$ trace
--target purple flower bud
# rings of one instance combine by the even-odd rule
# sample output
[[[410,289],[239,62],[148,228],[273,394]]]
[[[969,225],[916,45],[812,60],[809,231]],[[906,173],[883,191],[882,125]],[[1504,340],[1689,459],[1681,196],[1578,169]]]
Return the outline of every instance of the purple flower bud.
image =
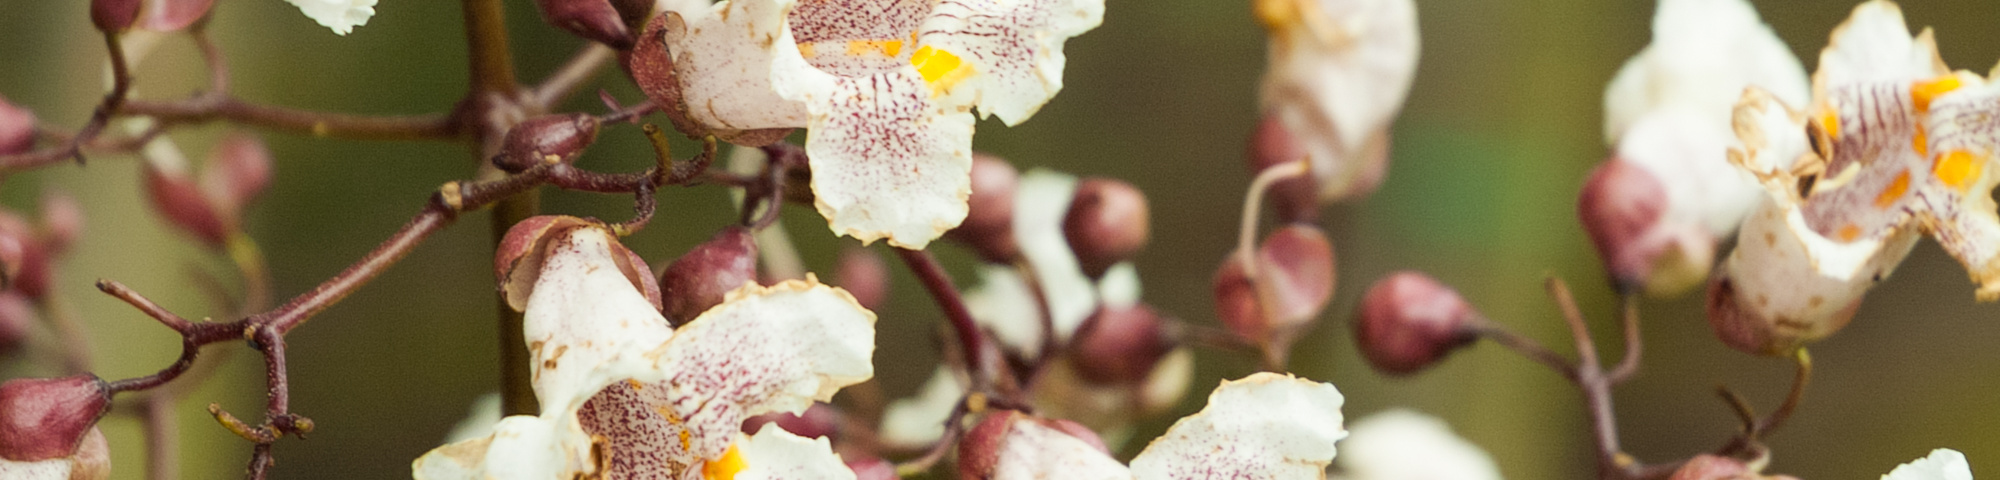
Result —
[[[1428,367],[1452,351],[1470,344],[1479,337],[1468,325],[1479,315],[1456,291],[1419,272],[1400,270],[1380,280],[1367,291],[1358,307],[1354,325],[1356,342],[1371,365],[1379,371],[1394,375],[1410,374]]]
[[[747,434],[753,434],[763,428],[767,424],[777,424],[779,428],[798,436],[808,438],[832,437],[838,434],[842,420],[842,413],[834,406],[824,403],[815,403],[801,414],[778,412],[760,415],[745,419],[741,430]]]
[[[11,380],[0,385],[0,458],[16,461],[37,461],[72,456],[97,421],[109,408],[110,394],[105,383],[94,375],[84,374],[68,377],[47,379],[29,378]]]
[[[1216,274],[1213,287],[1219,317],[1226,327],[1245,339],[1266,344],[1288,344],[1292,337],[1318,317],[1330,300],[1335,286],[1334,259],[1331,243],[1317,227],[1305,224],[1292,224],[1272,232],[1254,254],[1255,269],[1245,268],[1241,256],[1231,255]]]
[[[4,98],[0,98],[0,155],[8,155],[21,153],[29,150],[34,146],[36,118],[31,111],[10,104]]]
[[[9,287],[31,298],[42,298],[48,291],[51,258],[46,246],[29,224],[19,216],[10,211],[0,210],[0,261],[7,262],[5,266]]]
[[[1658,295],[1677,294],[1699,283],[1706,275],[1714,257],[1714,238],[1697,223],[1667,221],[1665,213],[1669,207],[1666,188],[1655,175],[1629,162],[1614,159],[1599,166],[1586,182],[1578,199],[1578,216],[1615,284],[1623,291],[1644,291]]]
[[[552,25],[581,37],[599,42],[621,50],[630,49],[633,41],[627,26],[617,9],[607,0],[535,0],[545,20]]]
[[[239,223],[241,212],[270,185],[272,177],[272,162],[270,152],[257,136],[246,134],[233,134],[220,141],[212,152],[200,176],[203,189],[216,204],[217,210],[224,213],[224,218],[233,223]]]
[[[207,14],[213,5],[214,0],[145,0],[139,27],[149,30],[164,32],[179,31],[191,25]]]
[[[1174,342],[1167,337],[1162,319],[1152,308],[1142,304],[1123,307],[1103,306],[1085,323],[1086,327],[1070,345],[1076,371],[1082,379],[1101,384],[1129,385],[1143,382],[1162,358],[1174,348]]]
[[[707,241],[698,245],[668,266],[661,276],[659,282],[663,290],[666,316],[676,326],[687,323],[712,307],[721,303],[727,293],[756,280],[756,265],[758,250],[750,230],[740,226],[730,226],[717,233]]]
[[[495,273],[504,298],[512,309],[523,311],[541,272],[548,245],[578,228],[602,228],[599,224],[575,217],[554,215],[546,215],[528,218],[512,226],[495,249]],[[614,241],[610,247],[623,255],[616,255],[617,265],[621,272],[648,301],[657,308],[661,305],[660,289],[651,276],[651,270],[642,258]]]
[[[32,328],[40,321],[32,303],[21,293],[13,291],[0,292],[0,354],[8,354],[19,350],[26,342]]]
[[[131,27],[137,18],[142,4],[142,0],[91,0],[91,17],[94,24],[99,30],[107,32],[121,32]]]
[[[1149,238],[1149,209],[1144,194],[1131,184],[1114,179],[1088,178],[1078,184],[1073,201],[1065,217],[1063,226],[1065,237],[1087,275],[1096,278],[1113,265],[1130,258],[1145,246]]]
[[[947,232],[947,236],[968,245],[985,261],[993,263],[1011,263],[1021,254],[1013,232],[1013,209],[1018,173],[1014,167],[1002,158],[975,151],[970,172],[971,182],[967,218],[956,228]]]
[[[504,137],[502,154],[492,159],[498,168],[511,173],[519,173],[542,163],[552,161],[548,157],[555,157],[555,162],[570,163],[588,146],[594,141],[600,125],[594,116],[582,113],[546,115],[529,119],[514,126]]]
[[[835,270],[833,284],[847,291],[864,309],[877,310],[883,306],[889,293],[889,280],[890,274],[885,263],[874,251],[859,247],[851,247],[843,250]]]
[[[192,235],[209,247],[217,249],[224,248],[232,229],[193,180],[184,170],[149,160],[144,162],[143,175],[151,206],[173,227]]]
[[[1003,410],[990,413],[961,438],[958,445],[958,456],[959,478],[963,480],[981,480],[993,478],[1000,461],[1000,456],[1016,425],[1033,422],[1074,438],[1108,455],[1108,450],[1103,442],[1093,431],[1073,421],[1037,418],[1014,410]]]
[[[80,237],[84,227],[84,213],[75,198],[58,190],[46,190],[40,202],[40,217],[45,233],[44,237],[46,245],[51,254],[58,255],[66,251]]]
[[[1303,145],[1284,126],[1275,114],[1266,114],[1258,123],[1250,138],[1247,158],[1249,167],[1253,174],[1280,164],[1299,161],[1308,155]],[[1316,219],[1319,211],[1319,188],[1314,175],[1303,175],[1280,181],[1273,185],[1266,195],[1280,221],[1310,223]]]

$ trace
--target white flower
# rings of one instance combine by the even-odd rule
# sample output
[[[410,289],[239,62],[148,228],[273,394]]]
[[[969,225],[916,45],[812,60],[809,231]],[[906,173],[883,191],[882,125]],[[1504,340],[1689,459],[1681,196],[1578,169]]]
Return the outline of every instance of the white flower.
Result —
[[[524,328],[535,367],[533,383],[542,414],[503,418],[492,435],[442,446],[412,464],[417,478],[569,478],[574,475],[601,475],[607,478],[684,478],[728,474],[744,478],[853,478],[824,439],[809,440],[769,427],[748,438],[739,432],[744,418],[768,412],[801,412],[817,400],[827,400],[840,388],[872,377],[873,314],[858,306],[845,292],[808,278],[767,287],[748,284],[676,332],[623,272],[629,254],[602,228],[588,225],[549,232],[529,257],[512,265],[539,270],[526,299]]]
[[[1323,202],[1336,200],[1372,189],[1387,158],[1389,143],[1387,131],[1405,101],[1413,80],[1419,52],[1418,27],[1414,0],[1257,0],[1256,12],[1270,33],[1267,71],[1262,81],[1261,104],[1267,114],[1276,115],[1281,125],[1299,142],[1310,159]]]
[[[1580,202],[1597,203],[1581,207],[1583,211],[1642,218],[1586,218],[1585,222],[1613,274],[1626,282],[1639,282],[1654,295],[1673,296],[1706,279],[1718,239],[1733,232],[1762,198],[1756,179],[1729,164],[1726,151],[1737,144],[1731,129],[1732,108],[1747,86],[1756,86],[1797,105],[1808,99],[1808,81],[1798,61],[1745,0],[1662,0],[1653,18],[1653,42],[1625,63],[1605,92],[1605,134],[1616,150],[1612,160],[1634,168],[1618,173],[1626,178],[1593,177]],[[1618,204],[1643,204],[1650,208],[1617,210]],[[1598,181],[1622,184],[1598,186]]]
[[[1345,399],[1334,386],[1275,373],[1258,373],[1241,380],[1224,382],[1211,394],[1208,405],[1200,412],[1180,420],[1132,460],[1129,470],[1089,443],[1031,421],[1018,422],[1001,441],[994,467],[993,480],[1021,480],[1050,478],[1164,480],[1173,479],[1321,478],[1328,463],[1336,456],[1336,442],[1347,436],[1339,410]]]
[[[1936,449],[1926,457],[1899,466],[1887,474],[1879,478],[1883,480],[1973,480],[1968,462],[1962,453],[1951,449]]]
[[[374,14],[374,6],[378,0],[285,0],[299,8],[306,16],[331,29],[337,34],[345,35],[357,26],[365,25]]]
[[[1967,268],[1982,301],[2000,300],[2000,219],[1990,195],[2000,177],[1991,174],[2000,126],[2000,88],[1969,72],[1952,73],[1942,64],[1929,31],[1912,38],[1895,3],[1879,0],[1858,5],[1848,20],[1835,30],[1813,81],[1814,104],[1802,112],[1759,90],[1746,91],[1736,111],[1736,128],[1744,147],[1731,153],[1732,161],[1762,180],[1770,202],[1746,222],[1727,266],[1734,309],[1772,326],[1776,350],[1822,337],[1844,324],[1867,289],[1890,274],[1922,234],[1930,236]]]
[[[15,480],[103,480],[109,478],[110,464],[108,456],[108,445],[104,436],[98,428],[92,427],[84,435],[73,453],[66,457],[52,458],[35,461],[17,461],[0,458],[0,478]]]
[[[1454,434],[1442,420],[1410,410],[1391,409],[1354,422],[1349,438],[1340,444],[1343,454],[1336,460],[1343,474],[1337,478],[1349,480],[1500,480],[1498,468],[1486,452]]]
[[[919,249],[962,221],[966,214],[974,107],[1011,125],[1025,121],[1062,88],[1063,42],[1101,23],[1103,0],[837,0],[801,2],[796,0],[736,0],[717,4],[711,13],[668,27],[666,37],[688,117],[726,139],[743,132],[800,127],[809,129],[806,145],[817,206],[834,232],[870,242],[882,238],[899,247]],[[752,143],[774,140],[759,136]]]

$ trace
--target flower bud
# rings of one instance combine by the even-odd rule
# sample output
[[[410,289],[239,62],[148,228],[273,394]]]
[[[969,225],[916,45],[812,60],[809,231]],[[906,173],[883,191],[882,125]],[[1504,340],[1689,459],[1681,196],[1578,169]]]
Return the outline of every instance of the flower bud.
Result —
[[[34,146],[36,118],[31,111],[10,104],[4,98],[0,98],[0,155],[8,155],[21,153],[29,150]]]
[[[492,160],[498,168],[511,173],[519,173],[542,163],[571,163],[595,139],[599,125],[596,118],[586,113],[544,115],[526,120],[514,126],[504,137],[502,152]]]
[[[23,294],[13,291],[0,291],[0,355],[16,351],[25,344],[33,326],[39,323],[39,318],[32,303]]]
[[[599,42],[621,50],[631,48],[633,40],[620,12],[607,0],[535,0],[545,20],[552,25],[581,37]]]
[[[883,306],[889,293],[889,272],[885,263],[875,252],[863,247],[851,247],[843,250],[835,270],[833,284],[847,291],[864,308],[874,311]]]
[[[1303,160],[1308,154],[1305,149],[1278,118],[1275,114],[1266,114],[1258,123],[1250,138],[1247,160],[1253,175],[1273,166]],[[1266,195],[1279,221],[1310,223],[1316,219],[1319,211],[1318,194],[1319,188],[1314,175],[1303,175],[1279,181],[1271,186]]]
[[[9,287],[31,298],[42,298],[48,291],[51,257],[45,244],[27,221],[10,211],[0,210],[0,261],[6,261],[5,269]]]
[[[948,236],[969,246],[986,262],[1004,264],[1013,262],[1021,253],[1013,232],[1013,212],[1015,192],[1019,177],[1017,170],[1002,158],[975,151],[971,170],[971,193],[968,198],[968,215],[958,227],[948,232]]]
[[[576,217],[553,215],[543,215],[526,219],[512,226],[495,249],[495,274],[504,298],[512,309],[523,311],[541,272],[549,244],[580,228],[602,228],[599,224]],[[662,304],[660,289],[652,277],[650,269],[642,258],[614,241],[611,246],[619,255],[614,255],[619,270],[656,309]]]
[[[1359,305],[1354,323],[1356,341],[1371,366],[1382,372],[1394,375],[1410,374],[1427,367],[1454,350],[1471,344],[1478,336],[1467,326],[1479,315],[1456,291],[1419,272],[1401,270],[1379,281],[1367,291]]]
[[[170,32],[182,30],[204,17],[212,7],[214,0],[146,0],[141,10],[140,27],[149,30],[163,32]]]
[[[1085,273],[1093,278],[1101,276],[1110,266],[1130,258],[1145,246],[1149,237],[1149,217],[1147,201],[1143,193],[1129,183],[1113,179],[1090,178],[1082,181],[1077,185],[1074,197],[1063,223],[1064,234]]]
[[[84,213],[75,198],[58,190],[49,190],[44,192],[40,202],[40,219],[45,233],[44,242],[51,254],[59,255],[67,250],[80,237],[84,227]]]
[[[36,461],[72,456],[97,421],[109,408],[110,394],[105,383],[94,375],[85,374],[69,377],[45,379],[29,378],[11,380],[0,385],[0,458],[16,461]]]
[[[0,232],[0,290],[12,289],[17,280],[23,271],[24,264],[27,260],[27,246],[23,243],[28,240],[21,237]]]
[[[1699,283],[1707,275],[1715,254],[1714,238],[1696,222],[1675,222],[1665,218],[1669,204],[1668,193],[1658,177],[1641,167],[1628,162],[1614,159],[1599,166],[1585,183],[1578,201],[1578,216],[1614,283],[1622,291],[1643,291],[1655,296],[1676,295]]]
[[[167,163],[148,158],[144,163],[143,174],[151,206],[172,226],[192,235],[209,247],[219,249],[223,248],[232,229],[225,221],[194,181],[180,165]]]
[[[1730,458],[1704,453],[1691,458],[1672,474],[1669,480],[1731,480],[1745,478],[1750,478],[1751,472],[1743,462]]]
[[[864,454],[843,454],[846,466],[855,473],[855,480],[899,480],[900,478],[896,473],[895,465],[886,460]]]
[[[137,18],[142,4],[142,0],[91,0],[91,18],[94,24],[99,30],[107,32],[121,32],[131,27]]]
[[[257,137],[247,134],[233,134],[220,141],[213,151],[200,176],[203,189],[215,202],[217,208],[226,219],[240,220],[240,212],[267,188],[272,178],[272,163],[270,151]]]
[[[662,274],[659,281],[663,291],[666,317],[676,326],[689,322],[710,308],[721,303],[727,293],[756,280],[756,263],[758,251],[751,232],[746,228],[739,226],[728,226],[674,261]]]
[[[782,412],[767,413],[745,419],[741,429],[745,434],[754,434],[768,424],[777,424],[779,428],[798,436],[808,438],[831,437],[839,433],[842,414],[832,405],[821,403],[815,403],[801,414]]]
[[[1076,371],[1082,379],[1101,384],[1133,384],[1145,380],[1159,362],[1175,345],[1167,336],[1162,319],[1151,307],[1140,304],[1121,307],[1103,306],[1085,322],[1086,327],[1070,345]]]
[[[1002,410],[990,413],[962,437],[957,447],[960,479],[968,480],[993,478],[1010,441],[1036,443],[1015,448],[1017,450],[1040,451],[1059,455],[1054,457],[1040,457],[1045,460],[1067,453],[1057,441],[1066,437],[1082,444],[1082,448],[1091,448],[1107,456],[1108,449],[1095,432],[1073,421],[1037,418],[1014,410]],[[1033,432],[1033,436],[1020,436],[1017,431],[1025,430]],[[1010,460],[1025,460],[1021,456]],[[1024,452],[1011,452],[1017,455]]]
[[[1292,337],[1319,315],[1331,298],[1334,287],[1334,259],[1331,243],[1317,227],[1294,223],[1272,232],[1254,255],[1255,269],[1247,268],[1240,256],[1232,254],[1218,271],[1213,286],[1219,317],[1226,327],[1245,339],[1266,344],[1288,344]]]

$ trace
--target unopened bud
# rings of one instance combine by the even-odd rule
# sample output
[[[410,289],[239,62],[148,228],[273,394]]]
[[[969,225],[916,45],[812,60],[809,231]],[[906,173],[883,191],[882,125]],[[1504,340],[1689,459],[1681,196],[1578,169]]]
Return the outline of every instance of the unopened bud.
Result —
[[[9,287],[31,298],[43,298],[49,289],[51,256],[46,246],[28,222],[10,211],[0,209],[0,261],[4,261]]]
[[[91,0],[91,18],[95,26],[100,30],[106,32],[121,32],[131,27],[137,18],[142,4],[142,0]]]
[[[1064,234],[1086,274],[1094,278],[1101,276],[1110,266],[1130,258],[1143,248],[1148,241],[1150,232],[1148,205],[1144,194],[1131,184],[1114,179],[1090,178],[1079,182],[1063,224]]]
[[[493,159],[496,166],[509,173],[518,173],[543,163],[571,163],[588,146],[594,141],[598,131],[599,124],[595,117],[587,114],[574,113],[546,115],[525,120],[511,128],[504,138],[502,153]]]
[[[768,424],[775,424],[780,428],[797,436],[809,438],[831,437],[839,433],[842,414],[832,405],[821,403],[815,403],[801,414],[782,412],[767,413],[745,419],[741,430],[747,434],[754,434]]]
[[[1267,114],[1258,123],[1250,138],[1247,159],[1249,168],[1254,174],[1277,165],[1304,160],[1308,154],[1303,146],[1281,122],[1276,114]],[[1271,186],[1266,195],[1278,219],[1285,222],[1313,222],[1319,213],[1319,189],[1314,175],[1302,175],[1279,181]]]
[[[1060,456],[1077,453],[1063,450],[1072,446],[1092,448],[1101,454],[1108,455],[1108,450],[1103,442],[1093,431],[1073,421],[1037,418],[1011,409],[990,413],[960,439],[958,446],[959,478],[965,480],[982,480],[994,478],[1004,454],[1021,455],[1025,453],[1043,461],[1060,460]],[[1028,459],[1014,455],[1010,460],[1020,461]],[[1009,442],[1022,442],[1010,446]]]
[[[1174,346],[1172,340],[1167,337],[1162,319],[1151,307],[1141,304],[1121,307],[1103,306],[1084,323],[1088,326],[1070,345],[1076,371],[1082,379],[1101,384],[1134,384],[1145,380],[1159,362]]]
[[[105,383],[94,375],[85,374],[76,376],[48,379],[32,378],[11,380],[0,385],[0,458],[24,462],[66,457],[73,455],[97,421],[109,408],[110,394]]]
[[[602,228],[600,224],[570,216],[544,215],[525,219],[511,227],[495,249],[495,272],[503,297],[510,307],[518,311],[523,311],[541,272],[549,245],[582,228]],[[647,300],[651,304],[657,308],[662,304],[660,290],[651,275],[651,271],[644,260],[621,244],[613,241],[610,246],[615,264],[620,271]]]
[[[1379,281],[1367,291],[1358,307],[1354,325],[1356,342],[1371,366],[1382,372],[1395,375],[1409,374],[1426,368],[1454,350],[1469,345],[1478,338],[1469,325],[1479,315],[1456,291],[1419,272],[1402,271],[1393,273]]]
[[[717,233],[707,241],[698,245],[669,265],[659,279],[663,290],[666,316],[676,326],[687,323],[712,307],[721,303],[728,292],[735,290],[756,279],[756,263],[758,251],[752,234],[746,227],[730,226]]]
[[[1626,161],[1615,159],[1604,163],[1593,172],[1580,193],[1577,206],[1579,218],[1615,284],[1624,291],[1642,291],[1657,296],[1677,295],[1698,284],[1705,278],[1714,259],[1714,239],[1699,223],[1690,221],[1675,222],[1667,219],[1668,193],[1658,177],[1644,168]]]
[[[889,293],[889,272],[885,263],[874,251],[861,247],[851,247],[843,250],[835,270],[833,284],[847,291],[864,309],[877,310],[883,306]]]
[[[1331,243],[1317,227],[1303,224],[1293,224],[1272,232],[1254,254],[1255,268],[1247,268],[1241,256],[1231,255],[1217,272],[1213,285],[1219,317],[1228,328],[1245,339],[1266,344],[1284,344],[1319,315],[1330,300],[1334,289],[1334,258]]]
[[[34,146],[36,118],[31,111],[10,104],[4,98],[0,98],[0,155],[11,155],[28,151]]]
[[[1016,188],[1019,178],[1017,170],[1005,160],[989,154],[974,152],[970,171],[971,193],[968,198],[968,215],[960,225],[946,234],[950,238],[966,244],[986,262],[1004,264],[1012,262],[1021,254],[1013,231],[1013,211]]]
[[[52,254],[59,255],[67,250],[81,235],[84,228],[84,213],[75,198],[58,190],[49,190],[44,192],[40,202],[40,215],[45,235],[45,243]]]
[[[545,20],[552,25],[581,37],[599,42],[621,50],[629,49],[633,41],[625,23],[616,9],[606,0],[535,0]]]
[[[218,210],[225,213],[225,218],[237,218],[244,209],[269,186],[272,178],[272,163],[271,154],[262,141],[255,136],[247,134],[233,134],[218,142],[201,174],[202,188],[215,200]]]
[[[842,454],[846,465],[854,474],[855,480],[899,480],[901,476],[897,475],[895,465],[886,460],[864,454],[856,453],[854,454]]]
[[[214,0],[146,0],[141,12],[140,27],[149,30],[163,32],[171,32],[185,29],[206,15],[213,5]]]
[[[224,248],[231,229],[192,178],[177,165],[169,165],[149,159],[144,162],[143,174],[151,205],[172,226],[194,236],[211,248]]]
[[[40,322],[34,307],[27,297],[16,291],[0,291],[0,355],[17,351],[24,345],[34,325]]]

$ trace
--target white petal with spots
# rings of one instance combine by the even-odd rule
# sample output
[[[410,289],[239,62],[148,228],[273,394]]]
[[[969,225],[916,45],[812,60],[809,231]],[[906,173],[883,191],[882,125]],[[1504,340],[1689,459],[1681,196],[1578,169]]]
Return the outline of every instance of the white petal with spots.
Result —
[[[1133,478],[1131,472],[1123,465],[1087,442],[1036,421],[1024,419],[1013,422],[998,448],[992,480],[1039,480],[1060,478],[1070,480],[1128,480]]]
[[[1887,474],[1882,476],[1882,480],[1973,480],[1968,461],[1962,453],[1951,449],[1936,449],[1926,457],[1899,466]]]
[[[1239,381],[1226,381],[1211,394],[1208,405],[1198,414],[1181,419],[1133,460],[1132,470],[1138,480],[1201,479],[1281,479],[1320,478],[1327,464],[1335,457],[1337,442],[1347,436],[1340,409],[1345,399],[1334,386],[1274,373],[1258,373]]]
[[[1269,66],[1262,82],[1261,102],[1304,146],[1313,164],[1313,174],[1320,179],[1322,199],[1339,199],[1364,182],[1369,170],[1387,159],[1387,131],[1405,101],[1414,75],[1420,49],[1414,0],[1274,0],[1295,5],[1282,25],[1273,26],[1268,50]]]
[[[829,441],[825,438],[807,439],[788,432],[771,424],[766,424],[758,433],[738,441],[745,468],[734,475],[736,480],[854,480],[856,476],[831,449]]]
[[[922,23],[917,35],[921,46],[948,53],[959,62],[957,68],[936,70],[938,78],[931,84],[954,98],[954,104],[975,104],[983,115],[996,115],[1010,127],[1025,121],[1063,88],[1064,42],[1102,24],[1104,0],[938,0],[935,11]]]
[[[788,3],[769,0],[737,0],[714,4],[709,11],[683,16],[683,29],[668,28],[665,41],[673,58],[674,68],[690,118],[713,130],[733,131],[806,126],[805,105],[779,97],[772,87],[772,64],[775,54],[770,45],[786,33],[783,20]]]
[[[364,25],[374,14],[374,6],[378,0],[286,0],[299,8],[307,16],[321,25],[330,28],[335,34],[344,35],[352,31],[354,27]]]

